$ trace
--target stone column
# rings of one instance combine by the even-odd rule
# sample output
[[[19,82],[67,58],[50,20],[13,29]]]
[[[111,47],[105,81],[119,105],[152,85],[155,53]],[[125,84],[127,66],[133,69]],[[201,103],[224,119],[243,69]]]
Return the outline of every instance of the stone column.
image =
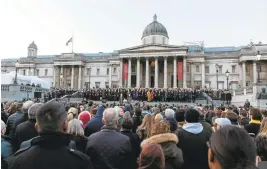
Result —
[[[53,71],[53,87],[56,87],[56,70],[57,70],[56,66],[54,66]]]
[[[167,57],[164,57],[164,84],[163,88],[167,88],[168,87],[167,82],[167,74],[168,76],[167,71]]]
[[[187,81],[187,71],[186,67],[187,63],[186,64],[187,60],[185,56],[184,55],[183,62],[183,88],[187,88],[187,83],[186,85]]]
[[[155,71],[154,84],[154,88],[158,88],[158,57],[155,57]]]
[[[145,79],[146,79],[145,82],[145,87],[148,88],[149,88],[149,58],[146,58],[146,68],[145,72],[146,70]]]
[[[257,83],[257,68],[256,61],[253,61],[253,83]]]
[[[120,83],[119,81],[120,86],[118,87],[123,87],[123,60],[121,57],[120,62],[120,77],[119,75]]]
[[[60,88],[63,88],[63,81],[64,77],[63,72],[63,66],[61,66],[60,69],[60,77],[59,75],[60,83]],[[61,76],[62,74],[63,78],[61,80]]]
[[[82,81],[81,76],[81,66],[79,66],[79,70],[78,79],[78,90],[81,89],[81,79]]]
[[[136,87],[139,88],[140,86],[140,58],[137,58],[137,66],[136,79]]]
[[[242,62],[242,66],[243,78],[242,79],[243,83],[243,87],[246,87],[246,63],[244,62]]]
[[[74,65],[72,65],[71,76],[71,87],[73,90],[74,86]]]
[[[173,64],[173,88],[177,88],[177,59],[178,58],[174,57]]]
[[[241,84],[243,80],[242,81],[243,77],[242,66],[243,65],[239,63],[238,71],[239,75],[239,81],[240,79],[239,84],[241,86],[243,85]]]
[[[193,72],[194,74],[193,69],[193,63],[190,63],[190,78],[191,84],[191,88],[194,88],[194,75]]]
[[[112,66],[110,64],[109,69],[109,88],[111,88],[112,82]]]
[[[128,88],[131,88],[131,58],[129,58],[128,61]]]
[[[205,63],[203,62],[201,66],[203,67],[201,67],[202,73],[202,88],[206,87],[205,86]]]

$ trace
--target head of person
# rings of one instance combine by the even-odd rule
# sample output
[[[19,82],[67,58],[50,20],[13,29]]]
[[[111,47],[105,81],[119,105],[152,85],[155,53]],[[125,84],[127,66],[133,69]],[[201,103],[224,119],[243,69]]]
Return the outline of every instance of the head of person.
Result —
[[[185,120],[185,110],[183,109],[178,109],[175,113],[175,118],[176,120],[179,124],[179,126],[182,126]]]
[[[34,104],[34,102],[29,100],[29,101],[24,102],[21,109],[22,113],[27,114],[28,114],[28,111],[30,107]]]
[[[257,135],[256,139],[255,140],[257,151],[257,162],[266,161],[267,161],[267,134],[265,133],[263,134],[261,134]]]
[[[175,132],[176,131],[178,127],[176,119],[172,117],[167,117],[166,116],[165,121],[169,123],[170,127],[170,131],[173,132]]]
[[[139,117],[140,115],[141,117],[142,110],[140,108],[136,108],[135,111],[135,116]]]
[[[36,116],[37,112],[43,105],[42,103],[34,103],[28,110],[28,118],[32,120],[36,120]]]
[[[85,111],[85,107],[82,103],[79,107],[80,108],[80,112]]]
[[[157,113],[154,119],[155,122],[159,122],[163,120],[163,116],[159,113],[158,115]]]
[[[248,113],[244,110],[240,110],[240,111],[239,115],[241,119],[243,118],[247,118],[248,117]]]
[[[267,134],[267,119],[266,118],[264,119],[263,120],[261,124],[260,131],[259,133],[263,134]]]
[[[117,128],[118,124],[118,113],[113,109],[115,108],[108,108],[104,110],[103,114],[102,123],[107,127]]]
[[[84,129],[83,129],[81,121],[77,119],[74,119],[68,122],[68,128],[67,133],[68,133],[75,136],[84,136]]]
[[[231,124],[238,124],[238,118],[239,118],[237,114],[231,111],[229,112],[227,112],[225,118],[228,118],[231,122]]]
[[[200,115],[198,111],[194,109],[188,109],[185,114],[185,122],[188,123],[198,123],[199,121],[199,117]]]
[[[1,133],[3,136],[6,132],[6,125],[1,119]]]
[[[217,118],[216,120],[215,118],[214,126],[216,131],[226,126],[231,125],[231,121],[227,118]]]
[[[133,126],[134,122],[133,124],[133,118],[132,120],[131,116],[129,112],[125,112],[124,117],[123,115],[122,125],[121,125],[123,130],[132,130]]]
[[[260,121],[262,116],[259,109],[255,108],[251,108],[249,112],[250,116],[251,121],[252,120],[256,120]]]
[[[20,103],[15,102],[13,103],[11,103],[7,110],[7,112],[11,115],[15,113],[16,113],[17,110],[21,111],[20,110],[22,106],[22,104],[20,108],[18,108],[18,104]]]
[[[139,169],[164,169],[165,167],[165,158],[162,147],[158,144],[145,144],[143,147],[139,157]]]
[[[44,133],[57,132],[66,132],[67,130],[68,123],[67,119],[67,115],[65,111],[64,105],[61,104],[56,102],[48,102],[44,104],[43,104],[40,109],[38,109],[36,116],[36,122],[37,120],[36,127],[37,131],[40,132]]]
[[[173,117],[174,118],[175,113],[173,109],[166,109],[165,112],[165,117]]]
[[[78,114],[78,109],[74,107],[70,107],[68,111],[67,120],[70,121],[75,118],[77,118]]]
[[[118,116],[123,117],[124,113],[124,111],[121,107],[117,106],[116,107],[115,105],[114,110],[118,115]]]
[[[78,116],[78,121],[79,119],[82,123],[83,128],[85,128],[85,127],[89,120],[90,121],[91,120],[91,116],[89,112],[88,111],[85,111],[81,112]]]
[[[159,107],[155,107],[154,106],[153,111],[154,116],[155,116],[160,113],[160,108]]]
[[[247,132],[243,129],[233,126],[226,126],[214,133],[212,135],[209,142],[207,144],[209,148],[208,153],[208,161],[210,169],[254,169],[256,160],[256,148],[255,144]]]
[[[262,116],[262,120],[263,119],[267,118],[267,109],[261,111]]]
[[[170,124],[166,121],[161,121],[163,122],[155,123],[153,126],[151,132],[151,136],[157,135],[160,134],[169,133],[171,132],[170,128]]]

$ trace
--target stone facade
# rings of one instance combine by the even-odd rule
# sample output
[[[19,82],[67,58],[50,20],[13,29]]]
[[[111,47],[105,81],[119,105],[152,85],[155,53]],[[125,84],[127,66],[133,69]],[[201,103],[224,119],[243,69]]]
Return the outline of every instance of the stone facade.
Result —
[[[35,75],[49,82],[53,86],[57,88],[72,88],[79,89],[97,87],[131,87],[164,88],[176,87],[203,88],[203,87],[225,89],[227,88],[226,71],[230,71],[228,84],[230,89],[237,89],[235,88],[250,86],[257,82],[258,78],[258,70],[259,70],[260,79],[262,83],[267,83],[267,44],[251,44],[239,47],[204,47],[201,45],[185,45],[183,46],[169,45],[169,37],[166,28],[157,21],[157,17],[154,15],[154,20],[146,28],[141,39],[141,45],[115,51],[108,53],[63,53],[59,55],[37,55],[37,46],[33,41],[28,48],[28,56],[15,59],[1,59],[1,73],[15,71],[15,63],[17,60],[20,64],[17,72],[23,75]],[[257,61],[257,54],[261,55],[260,61]]]

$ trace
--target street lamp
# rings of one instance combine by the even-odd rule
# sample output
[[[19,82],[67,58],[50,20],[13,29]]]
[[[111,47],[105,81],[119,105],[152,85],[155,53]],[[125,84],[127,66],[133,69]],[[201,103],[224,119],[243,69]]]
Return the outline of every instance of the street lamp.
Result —
[[[61,72],[60,76],[61,88],[63,87],[63,74]]]
[[[90,90],[90,86],[91,76],[91,67],[89,67],[89,78],[88,87]]]
[[[14,84],[18,84],[17,79],[17,75],[20,64],[18,60],[17,60],[15,64],[16,72],[15,77]]]
[[[257,83],[261,83],[260,78],[260,61],[261,55],[259,51],[258,50],[256,57],[257,62],[257,66],[258,76]]]
[[[215,65],[216,69],[216,75],[217,87],[217,91],[219,87],[218,86],[218,71],[219,65],[217,64]]]
[[[228,83],[229,79],[229,75],[230,71],[229,73],[228,68],[226,72],[225,72],[227,80],[227,90],[229,90],[229,81]]]

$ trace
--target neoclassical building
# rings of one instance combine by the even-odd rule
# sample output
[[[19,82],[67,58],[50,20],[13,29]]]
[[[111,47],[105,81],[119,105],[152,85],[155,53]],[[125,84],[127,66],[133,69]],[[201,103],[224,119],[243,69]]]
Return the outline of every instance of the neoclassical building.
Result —
[[[33,41],[28,48],[28,56],[19,58],[5,59],[1,59],[1,72],[4,73],[15,71],[15,62],[20,62],[18,72],[23,75],[37,76],[49,82],[53,86],[59,88],[74,88],[78,89],[87,88],[98,87],[102,88],[107,87],[135,87],[158,88],[204,88],[202,87],[225,89],[229,86],[229,88],[234,89],[241,87],[250,86],[257,82],[259,70],[260,79],[262,83],[267,83],[267,44],[257,43],[259,44],[252,44],[236,47],[206,47],[197,44],[189,45],[170,45],[168,32],[165,26],[159,23],[155,14],[152,22],[146,26],[143,32],[140,45],[118,50],[108,53],[64,53],[57,55],[38,55],[38,50],[37,46]],[[226,71],[229,71],[229,80],[227,85]],[[261,55],[260,60],[257,60],[257,55]]]

